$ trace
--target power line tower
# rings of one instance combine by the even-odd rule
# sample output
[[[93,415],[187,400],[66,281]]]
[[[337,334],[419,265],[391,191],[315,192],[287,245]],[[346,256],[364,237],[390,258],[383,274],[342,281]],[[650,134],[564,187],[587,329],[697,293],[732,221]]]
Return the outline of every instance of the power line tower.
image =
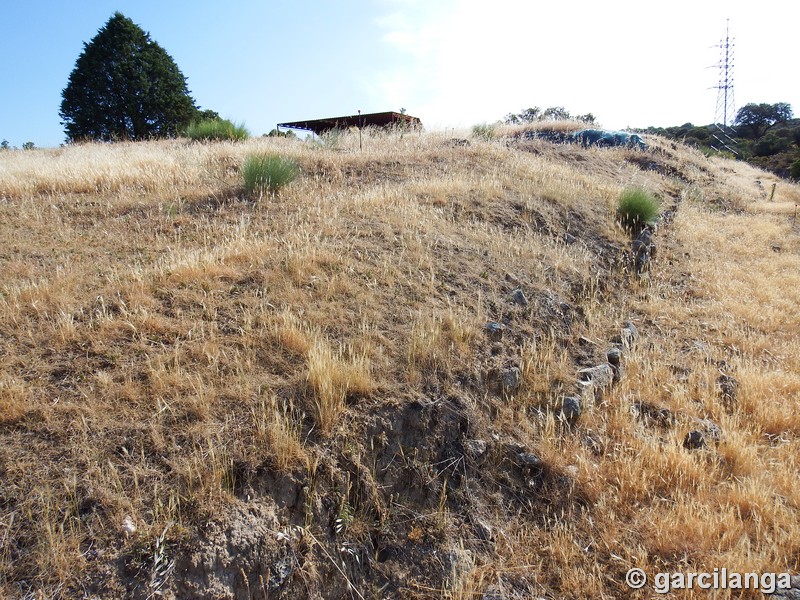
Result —
[[[739,154],[735,149],[737,143],[734,137],[735,133],[732,126],[735,119],[734,84],[733,70],[734,62],[734,40],[730,36],[728,19],[726,25],[725,39],[720,41],[720,59],[717,65],[719,72],[718,86],[714,86],[718,91],[716,104],[712,147],[719,151],[725,150],[737,155]]]

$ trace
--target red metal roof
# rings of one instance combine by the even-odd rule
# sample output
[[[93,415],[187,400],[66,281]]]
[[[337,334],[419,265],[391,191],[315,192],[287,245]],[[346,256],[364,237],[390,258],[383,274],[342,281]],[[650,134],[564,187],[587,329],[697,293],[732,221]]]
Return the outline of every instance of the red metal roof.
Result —
[[[376,113],[361,114],[292,122],[280,123],[276,127],[281,128],[301,129],[311,131],[318,135],[333,129],[343,129],[351,127],[366,127],[370,126],[385,127],[393,125],[405,124],[412,126],[421,127],[421,122],[419,118],[396,112],[382,112]]]

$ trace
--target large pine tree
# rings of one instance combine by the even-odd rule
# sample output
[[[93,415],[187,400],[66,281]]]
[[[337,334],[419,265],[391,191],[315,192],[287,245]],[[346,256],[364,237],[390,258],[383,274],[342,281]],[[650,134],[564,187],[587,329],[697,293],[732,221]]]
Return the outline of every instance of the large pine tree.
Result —
[[[60,115],[68,140],[135,140],[174,136],[189,123],[196,114],[197,108],[187,89],[186,79],[168,53],[134,22],[117,11],[92,40],[84,46],[62,94]]]

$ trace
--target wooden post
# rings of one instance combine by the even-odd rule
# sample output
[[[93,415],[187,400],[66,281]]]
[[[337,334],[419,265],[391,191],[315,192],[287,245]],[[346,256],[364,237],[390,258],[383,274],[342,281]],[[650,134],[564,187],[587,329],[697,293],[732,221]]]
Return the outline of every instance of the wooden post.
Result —
[[[769,200],[769,202],[772,202],[773,201],[776,189],[777,183],[773,183],[771,192]]]

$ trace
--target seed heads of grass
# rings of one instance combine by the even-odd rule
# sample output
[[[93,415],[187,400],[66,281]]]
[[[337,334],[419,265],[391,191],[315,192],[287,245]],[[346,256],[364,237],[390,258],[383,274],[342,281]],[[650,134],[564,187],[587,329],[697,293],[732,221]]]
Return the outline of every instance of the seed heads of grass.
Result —
[[[245,190],[248,195],[263,195],[265,192],[275,196],[279,190],[296,179],[300,172],[298,164],[294,159],[275,154],[248,155],[242,167],[242,174],[244,181]]]

